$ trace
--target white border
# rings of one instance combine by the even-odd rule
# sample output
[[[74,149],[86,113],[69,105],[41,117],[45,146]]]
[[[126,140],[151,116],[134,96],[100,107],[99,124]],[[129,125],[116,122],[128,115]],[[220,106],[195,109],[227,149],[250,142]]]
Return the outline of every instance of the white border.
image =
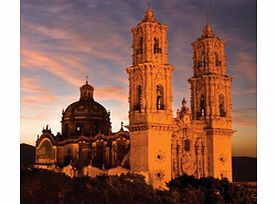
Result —
[[[0,76],[1,88],[1,105],[0,103],[1,111],[1,140],[0,157],[1,166],[0,170],[1,190],[0,203],[20,203],[20,159],[20,134],[19,130],[20,120],[20,94],[19,90],[20,84],[20,1],[0,1],[0,23],[1,27],[0,38],[0,66],[1,72]]]
[[[277,2],[270,0],[258,0],[258,40],[257,44],[258,50],[258,57],[257,62],[258,72],[257,77],[258,83],[257,91],[258,95],[257,123],[258,136],[257,140],[258,144],[257,150],[258,162],[258,203],[272,203],[276,202],[277,160],[277,148],[276,122],[277,110],[276,106],[277,102],[276,91],[277,71],[277,54],[276,50],[277,40],[277,29],[276,22],[277,16],[276,14]]]

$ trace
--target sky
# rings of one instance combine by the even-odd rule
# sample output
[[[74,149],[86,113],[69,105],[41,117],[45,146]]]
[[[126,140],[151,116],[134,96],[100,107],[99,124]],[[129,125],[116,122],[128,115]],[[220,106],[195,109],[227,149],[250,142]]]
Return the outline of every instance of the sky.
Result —
[[[21,0],[20,24],[21,30],[20,44],[21,48],[21,86],[20,91],[21,97],[20,142],[35,145],[36,136],[41,134],[42,128],[48,124],[54,134],[61,131],[61,122],[62,110],[75,101],[79,100],[79,87],[85,83],[85,76],[88,75],[89,83],[95,87],[94,96],[95,100],[101,103],[106,109],[111,111],[112,128],[114,132],[119,130],[121,121],[128,125],[128,76],[125,70],[131,63],[131,51],[132,37],[130,29],[138,24],[143,18],[147,5],[147,0],[53,0]],[[232,89],[233,129],[237,130],[233,137],[233,156],[256,156],[257,136],[257,78],[257,62],[257,2],[253,0],[211,0],[209,21],[216,35],[226,41],[227,69],[228,75],[233,77]],[[151,0],[151,6],[158,21],[164,24],[168,25],[169,61],[175,68],[173,75],[173,101],[174,117],[183,97],[190,98],[190,89],[187,81],[192,75],[192,50],[191,43],[200,37],[206,21],[206,16],[209,4],[207,0]]]

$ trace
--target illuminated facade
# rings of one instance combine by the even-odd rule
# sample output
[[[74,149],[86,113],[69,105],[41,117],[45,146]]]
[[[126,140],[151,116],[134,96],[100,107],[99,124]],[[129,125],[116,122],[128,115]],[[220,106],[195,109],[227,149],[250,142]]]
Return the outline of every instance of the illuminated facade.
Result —
[[[62,132],[54,136],[48,126],[41,132],[43,132],[36,142],[36,166],[41,168],[64,167],[70,164],[74,166],[78,170],[82,171],[84,167],[88,166],[91,163],[100,169],[107,169],[115,167],[119,165],[129,168],[129,161],[127,156],[130,148],[129,132],[123,130],[123,124],[119,131],[115,133],[111,132],[110,114],[102,105],[95,101],[93,96],[94,88],[86,82],[87,83],[80,88],[80,99],[67,107],[62,113]]]
[[[132,66],[127,68],[129,76],[129,127],[131,144],[130,161],[131,171],[143,173],[154,187],[161,188],[165,188],[165,183],[171,179],[171,139],[173,128],[172,119],[173,121],[172,108],[172,73],[174,69],[172,65],[167,64],[167,26],[158,23],[151,9],[147,9],[143,21],[132,29],[133,37],[133,54],[132,56],[133,62]]]
[[[234,131],[232,129],[231,84],[232,78],[226,75],[226,68],[224,46],[224,41],[214,35],[211,26],[206,25],[200,38],[193,43],[193,76],[189,81],[191,88],[191,110],[187,107],[185,98],[183,99],[181,109],[177,111],[176,119],[172,115],[172,73],[174,69],[167,61],[168,52],[167,31],[167,26],[162,24],[157,21],[151,8],[147,8],[144,19],[135,27],[131,30],[133,34],[133,44],[132,65],[126,69],[129,76],[129,127],[131,144],[130,161],[130,169],[134,172],[139,172],[146,176],[155,188],[165,188],[165,182],[184,173],[198,177],[213,176],[219,178],[227,177],[232,182],[232,168],[231,137]]]
[[[187,107],[187,101],[183,98],[181,108],[177,110],[177,116],[173,118],[172,105],[173,96],[172,91],[172,74],[175,68],[167,62],[168,55],[167,26],[158,22],[151,8],[147,8],[143,21],[131,30],[133,35],[132,54],[132,65],[126,69],[129,76],[129,119],[128,132],[123,130],[123,125],[119,132],[112,134],[109,114],[104,107],[93,99],[94,89],[88,82],[80,88],[80,100],[70,105],[62,114],[62,132],[54,136],[48,128],[44,129],[42,134],[36,142],[36,167],[44,167],[67,167],[71,171],[73,166],[77,169],[81,169],[85,172],[96,167],[108,169],[120,166],[117,170],[124,172],[129,168],[131,172],[143,174],[148,182],[156,188],[165,189],[165,183],[169,180],[185,173],[199,178],[209,176],[220,178],[226,177],[232,182],[232,163],[231,138],[234,132],[232,126],[231,77],[227,75],[224,41],[215,36],[210,25],[206,25],[200,38],[192,43],[193,51],[193,76],[188,80],[191,88],[191,97],[190,102],[191,108]],[[97,174],[92,172],[83,174]]]

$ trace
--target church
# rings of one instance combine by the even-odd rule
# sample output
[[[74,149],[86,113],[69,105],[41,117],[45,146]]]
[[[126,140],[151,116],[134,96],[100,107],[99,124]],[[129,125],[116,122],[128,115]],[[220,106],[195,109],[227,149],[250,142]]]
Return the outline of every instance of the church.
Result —
[[[232,77],[227,75],[225,45],[224,41],[216,36],[209,24],[205,26],[201,35],[192,45],[193,75],[188,81],[190,85],[191,95],[189,108],[185,98],[180,102],[180,106],[174,118],[172,107],[173,94],[172,89],[172,74],[175,66],[168,64],[168,45],[167,36],[168,26],[160,23],[156,18],[152,9],[147,7],[143,20],[137,25],[131,29],[133,35],[132,54],[132,65],[125,69],[129,77],[129,124],[125,126],[129,131],[124,130],[123,123],[117,133],[111,131],[110,113],[100,104],[96,102],[97,94],[94,94],[94,87],[86,80],[85,84],[80,88],[80,98],[62,111],[61,132],[54,135],[49,127],[43,128],[42,134],[37,138],[35,168],[44,168],[56,171],[70,167],[75,176],[80,175],[88,175],[88,168],[96,171],[109,174],[113,171],[139,173],[144,175],[147,182],[155,188],[164,189],[168,181],[184,173],[195,176],[197,178],[212,176],[216,178],[226,178],[232,182],[232,136],[235,131],[232,128],[232,111],[231,88]]]

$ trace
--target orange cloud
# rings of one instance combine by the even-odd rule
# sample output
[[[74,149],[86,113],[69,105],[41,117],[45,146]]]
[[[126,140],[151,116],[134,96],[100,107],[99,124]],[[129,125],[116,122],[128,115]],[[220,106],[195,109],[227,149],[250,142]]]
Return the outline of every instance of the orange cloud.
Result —
[[[57,49],[71,52],[75,50],[80,53],[86,54],[92,58],[97,59],[105,59],[110,60],[114,62],[123,67],[128,66],[128,62],[125,57],[122,57],[122,52],[125,48],[126,55],[129,51],[128,42],[122,36],[116,33],[110,34],[109,32],[103,33],[100,35],[95,34],[93,41],[91,36],[87,36],[81,33],[69,28],[64,29],[62,26],[50,28],[42,25],[23,21],[22,23],[22,27],[27,30],[31,33],[37,33],[38,36],[43,36],[49,39],[57,41],[63,45]],[[52,49],[53,47],[39,42],[35,45],[38,49],[45,48]],[[25,38],[22,42],[22,47],[26,48],[31,43],[32,39]]]
[[[34,78],[29,78],[25,76],[21,76],[21,77],[20,81],[21,91],[32,93],[44,93],[48,92],[48,90],[39,85],[38,80]]]
[[[103,86],[105,87],[100,87],[95,90],[95,98],[98,98],[104,100],[116,100],[124,102],[127,102],[128,98],[128,92],[123,89],[122,87],[116,86]]]
[[[55,99],[56,98],[52,95],[44,95],[42,96],[28,96],[21,98],[21,104],[24,105],[30,105],[28,106],[38,105],[38,106],[47,104],[48,103],[53,102]]]
[[[50,91],[41,86],[38,80],[34,78],[29,78],[25,76],[21,76],[21,82],[20,80],[21,86],[21,91],[24,93],[29,93],[27,94],[22,94],[21,97],[21,104],[24,105],[40,105],[42,104],[51,102],[55,100],[55,96],[49,92]]]
[[[75,86],[78,86],[84,82],[80,79],[80,78],[76,72],[85,72],[85,69],[82,64],[81,64],[77,61],[76,61],[72,58],[66,57],[62,58],[59,56],[53,57],[55,56],[48,56],[48,55],[41,52],[37,51],[22,49],[21,52],[21,67],[27,69],[42,69],[47,71],[57,76],[71,84]],[[75,66],[75,69],[71,68]]]
[[[247,53],[242,52],[238,52],[240,53],[237,53],[237,62],[238,62],[236,66],[234,67],[234,71],[237,72],[237,76],[242,78],[244,77],[249,80],[253,82],[256,82],[257,77],[256,62],[256,58]]]
[[[257,93],[257,89],[255,88],[244,89],[240,87],[241,88],[234,88],[232,91],[232,95],[237,96],[239,96],[247,94],[255,94]]]
[[[240,126],[249,126],[256,127],[257,122],[256,113],[256,108],[252,107],[253,108],[248,108],[234,109],[233,112],[234,119],[233,120],[234,124]]]
[[[63,47],[60,49],[67,48],[73,48],[77,50],[79,51],[77,52],[90,52],[90,54],[93,50],[92,51],[86,42],[80,39],[78,34],[75,34],[66,29],[62,29],[61,27],[54,27],[48,28],[45,26],[39,24],[35,24],[31,22],[26,23],[28,22],[23,21],[22,23],[22,27],[32,33],[35,33],[40,36],[45,36],[50,39],[54,39],[68,45],[67,47]],[[29,42],[26,38],[22,43],[23,47],[27,47]],[[45,48],[50,46],[46,44],[45,44],[41,44],[39,45]]]
[[[44,116],[40,115],[36,114],[38,115],[31,115],[29,116],[25,115],[21,115],[20,119],[21,117],[21,120],[34,120],[35,121],[40,120],[44,120],[47,118]]]

